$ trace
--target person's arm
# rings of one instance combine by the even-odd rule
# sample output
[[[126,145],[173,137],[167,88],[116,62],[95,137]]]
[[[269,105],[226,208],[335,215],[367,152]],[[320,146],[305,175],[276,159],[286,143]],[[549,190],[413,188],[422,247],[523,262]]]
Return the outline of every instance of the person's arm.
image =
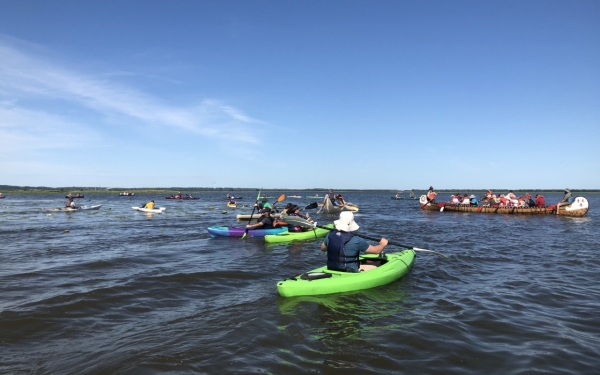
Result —
[[[382,252],[384,250],[388,243],[388,240],[382,237],[378,245],[370,245],[365,252],[367,253],[374,254],[378,254]]]
[[[320,249],[324,252],[328,251],[327,250],[327,247],[324,242],[322,244],[321,242]]]

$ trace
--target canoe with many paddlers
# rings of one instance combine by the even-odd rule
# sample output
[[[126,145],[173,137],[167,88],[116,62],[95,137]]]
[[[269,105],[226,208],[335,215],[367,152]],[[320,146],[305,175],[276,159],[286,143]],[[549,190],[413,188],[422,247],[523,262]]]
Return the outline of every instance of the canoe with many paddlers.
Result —
[[[577,197],[570,203],[556,204],[544,207],[509,207],[487,206],[457,205],[445,202],[433,203],[428,203],[425,195],[422,195],[420,199],[421,209],[430,211],[451,212],[458,212],[504,214],[527,215],[538,215],[549,214],[573,217],[580,217],[585,215],[588,211],[589,207],[587,199],[583,197]]]

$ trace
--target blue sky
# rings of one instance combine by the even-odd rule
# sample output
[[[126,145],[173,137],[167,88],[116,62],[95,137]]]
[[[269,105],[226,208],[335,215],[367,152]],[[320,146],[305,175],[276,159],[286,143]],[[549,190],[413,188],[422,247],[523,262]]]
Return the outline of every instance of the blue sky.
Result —
[[[600,189],[600,1],[169,1],[58,1],[0,0],[0,184],[47,186],[158,187],[220,187],[397,189],[510,188]]]

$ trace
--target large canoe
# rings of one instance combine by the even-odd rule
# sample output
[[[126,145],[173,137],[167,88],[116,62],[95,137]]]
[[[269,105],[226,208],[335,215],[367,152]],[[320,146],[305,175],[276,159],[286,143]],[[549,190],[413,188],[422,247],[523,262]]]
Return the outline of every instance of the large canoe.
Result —
[[[416,253],[412,250],[405,250],[401,252],[388,254],[382,257],[378,254],[365,254],[360,256],[361,263],[375,265],[376,268],[363,272],[352,273],[328,270],[326,265],[303,274],[281,281],[277,285],[277,289],[280,295],[286,297],[317,295],[345,292],[372,288],[387,284],[400,278],[409,272],[414,263]]]
[[[287,232],[281,233],[274,235],[265,235],[265,243],[281,243],[294,241],[301,240],[307,240],[321,238],[325,237],[335,226],[332,224],[328,224],[323,226],[330,229],[315,228],[314,230],[310,230],[303,232]]]
[[[560,206],[558,204],[545,207],[529,207],[525,208],[511,207],[468,206],[466,205],[455,205],[443,202],[435,204],[428,203],[425,194],[420,199],[421,209],[425,210],[445,212],[464,212],[502,214],[529,215],[536,215],[551,214],[563,216],[578,217],[584,216],[588,211],[589,208],[587,199],[582,197],[576,197],[572,203]]]

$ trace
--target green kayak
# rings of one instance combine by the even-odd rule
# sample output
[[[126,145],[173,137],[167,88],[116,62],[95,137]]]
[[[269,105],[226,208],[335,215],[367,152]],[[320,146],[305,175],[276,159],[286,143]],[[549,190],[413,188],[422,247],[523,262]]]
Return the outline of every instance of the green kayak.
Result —
[[[323,199],[324,197],[325,196],[320,196],[316,195],[317,196],[306,196],[306,198],[309,198],[320,199],[318,198]]]
[[[404,250],[400,252],[388,254],[381,258],[378,254],[367,254],[359,256],[361,263],[376,265],[378,267],[368,271],[355,273],[329,270],[324,266],[295,277],[281,281],[277,285],[277,289],[280,295],[286,297],[331,294],[372,288],[387,284],[400,278],[409,272],[413,265],[416,254],[413,250]]]
[[[315,228],[316,229],[304,232],[287,232],[275,235],[269,235],[265,236],[265,243],[278,243],[289,242],[299,240],[307,240],[325,237],[330,230],[329,229]],[[328,224],[323,227],[332,229],[334,228],[334,224]]]

